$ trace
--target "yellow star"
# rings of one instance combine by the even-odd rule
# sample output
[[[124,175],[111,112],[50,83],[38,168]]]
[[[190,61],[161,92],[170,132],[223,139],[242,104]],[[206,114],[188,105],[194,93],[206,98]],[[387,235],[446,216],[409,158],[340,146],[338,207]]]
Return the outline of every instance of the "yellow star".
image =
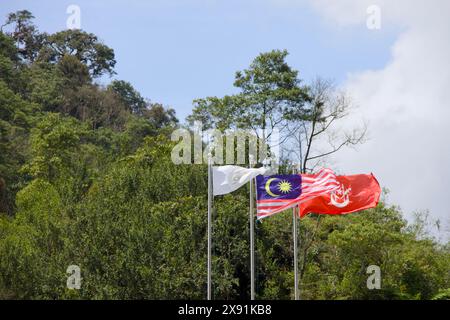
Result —
[[[291,183],[285,180],[282,180],[278,185],[278,190],[283,193],[287,194],[288,193],[292,190],[292,186]]]

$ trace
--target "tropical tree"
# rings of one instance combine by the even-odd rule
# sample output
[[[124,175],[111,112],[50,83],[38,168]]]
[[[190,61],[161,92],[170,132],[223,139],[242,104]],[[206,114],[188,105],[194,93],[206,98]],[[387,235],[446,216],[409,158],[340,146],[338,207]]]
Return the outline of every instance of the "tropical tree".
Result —
[[[234,85],[241,91],[234,95],[224,96],[223,98],[211,97],[194,100],[193,114],[187,118],[190,122],[201,121],[206,128],[215,128],[223,130],[232,128],[251,129],[257,137],[266,141],[272,134],[275,128],[282,131],[293,117],[304,117],[307,113],[303,106],[309,99],[307,88],[301,85],[301,81],[298,77],[298,71],[292,69],[286,62],[287,51],[274,50],[266,53],[262,53],[255,58],[248,69],[236,72]]]
[[[135,88],[128,82],[121,80],[114,80],[108,85],[108,89],[116,93],[127,107],[129,111],[135,114],[141,114],[146,108],[146,104],[145,100]]]
[[[98,37],[91,33],[87,33],[80,30],[64,30],[48,36],[46,39],[45,44],[39,52],[38,60],[53,63],[57,63],[66,56],[74,56],[82,63],[87,66],[89,72],[92,77],[98,77],[104,74],[113,75],[116,62],[113,50],[99,41]]]
[[[14,40],[17,48],[20,59],[26,62],[33,62],[37,57],[47,35],[39,33],[32,21],[35,17],[27,9],[9,14],[6,23],[2,25],[0,30],[2,33],[5,26],[12,26],[12,32],[9,33]]]

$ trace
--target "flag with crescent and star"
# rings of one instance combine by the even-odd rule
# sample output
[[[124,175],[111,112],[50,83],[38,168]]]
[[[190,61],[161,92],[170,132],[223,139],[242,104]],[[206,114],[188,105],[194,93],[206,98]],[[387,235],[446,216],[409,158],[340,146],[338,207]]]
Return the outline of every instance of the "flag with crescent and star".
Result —
[[[293,207],[303,202],[332,191],[338,189],[340,185],[334,173],[331,169],[322,169],[315,174],[311,174],[303,175],[299,174],[283,175],[261,176],[256,176],[257,194],[257,218],[260,219],[267,217]]]

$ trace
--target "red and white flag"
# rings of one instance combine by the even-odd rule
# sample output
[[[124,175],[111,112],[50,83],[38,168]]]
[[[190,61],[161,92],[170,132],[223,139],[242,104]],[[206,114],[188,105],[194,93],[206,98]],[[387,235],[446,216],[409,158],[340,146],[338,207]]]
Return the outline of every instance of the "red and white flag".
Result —
[[[327,192],[318,197],[299,203],[299,214],[301,218],[310,213],[338,215],[351,213],[375,207],[378,204],[381,192],[380,186],[373,174],[358,174],[360,175],[338,176],[339,188],[330,192]]]

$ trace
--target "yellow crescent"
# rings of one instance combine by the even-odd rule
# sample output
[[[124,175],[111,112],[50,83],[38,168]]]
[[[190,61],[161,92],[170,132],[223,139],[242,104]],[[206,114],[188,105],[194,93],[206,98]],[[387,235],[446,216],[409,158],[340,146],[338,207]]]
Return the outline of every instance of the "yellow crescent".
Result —
[[[277,180],[279,179],[276,178],[272,178],[268,179],[265,185],[265,189],[267,193],[268,194],[273,197],[278,197],[279,195],[274,194],[270,189],[270,185],[272,181]]]

